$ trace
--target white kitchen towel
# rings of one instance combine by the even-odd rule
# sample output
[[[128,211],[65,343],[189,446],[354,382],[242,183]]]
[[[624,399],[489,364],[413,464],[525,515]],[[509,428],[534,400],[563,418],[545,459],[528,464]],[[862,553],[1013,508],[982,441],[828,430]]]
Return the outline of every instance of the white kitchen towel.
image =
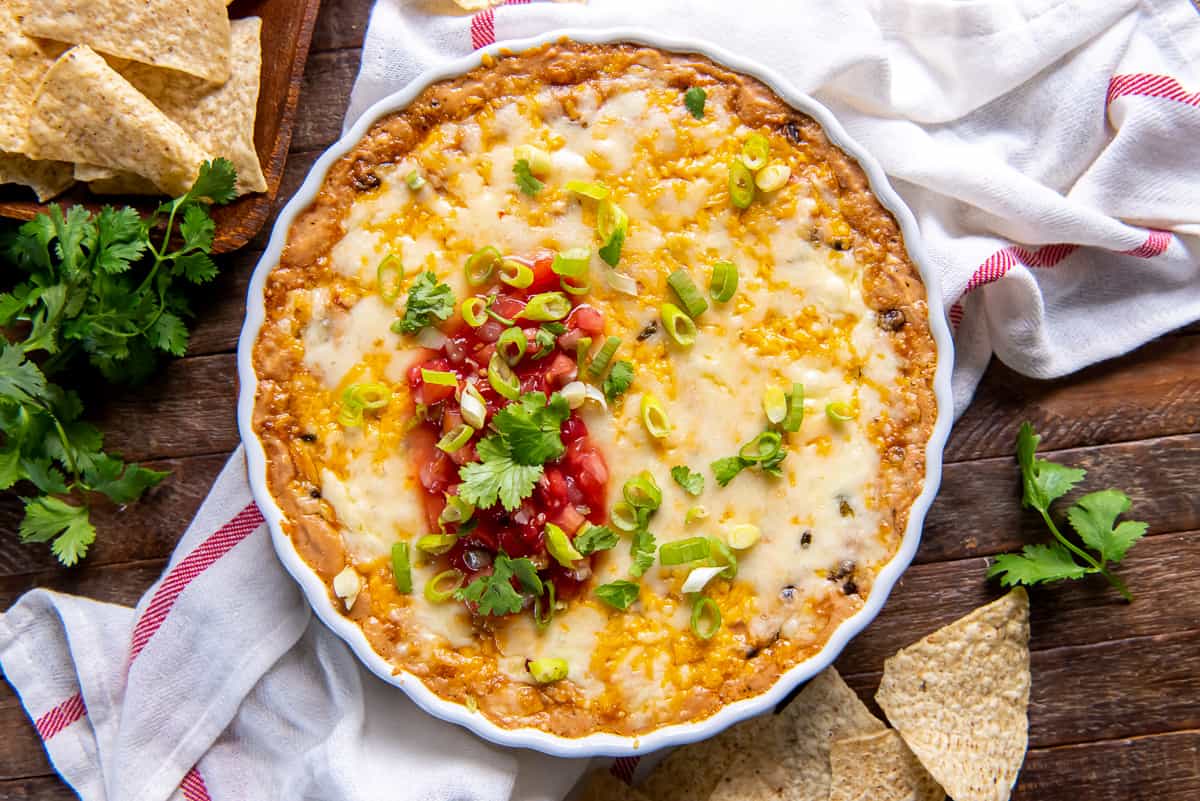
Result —
[[[435,3],[382,0],[375,7],[348,119],[424,70],[494,41],[566,27],[639,27],[672,35],[704,38],[766,63],[831,106],[852,134],[878,157],[917,216],[957,334],[956,399],[964,406],[992,352],[1029,375],[1054,376],[1113,355],[1200,316],[1200,95],[1195,72],[1200,49],[1200,19],[1186,0],[1008,0],[744,4],[591,1],[588,5],[519,4],[468,16],[434,16]],[[29,593],[0,618],[0,664],[42,736],[54,765],[85,801],[270,801],[403,799],[407,801],[551,801],[562,796],[584,765],[495,747],[421,713],[399,693],[363,671],[343,644],[312,618],[295,585],[280,567],[250,496],[240,450],[230,461],[159,581],[133,610],[39,590]]]
[[[559,801],[587,764],[492,746],[458,727],[429,718],[400,692],[365,671],[346,646],[312,615],[297,586],[277,560],[262,516],[251,499],[242,449],[227,464],[163,574],[134,610],[43,590],[30,591],[0,618],[0,667],[20,697],[56,769],[85,801],[380,801]]]
[[[841,0],[732,3],[721,0],[589,0],[586,5],[516,2],[468,16],[428,13],[447,6],[413,0],[379,0],[374,9],[346,123],[425,71],[499,40],[527,37],[562,28],[638,28],[670,37],[703,39],[769,67],[831,108],[852,136],[878,159],[917,218],[933,269],[941,275],[942,304],[956,330],[955,406],[963,412],[992,354],[1020,373],[1043,378],[1059,376],[1121,353],[1200,317],[1200,14],[1188,0]]]

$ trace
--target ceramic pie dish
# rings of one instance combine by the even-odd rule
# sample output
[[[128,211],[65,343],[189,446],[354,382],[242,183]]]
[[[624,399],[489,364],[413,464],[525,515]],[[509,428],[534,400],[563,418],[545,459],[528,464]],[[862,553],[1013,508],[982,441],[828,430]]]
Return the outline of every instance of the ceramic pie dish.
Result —
[[[280,556],[321,619],[347,641],[366,666],[430,712],[497,742],[569,757],[632,754],[704,738],[739,720],[766,711],[828,664],[875,615],[913,554],[937,483],[950,416],[950,341],[934,274],[925,268],[914,222],[874,161],[848,138],[829,112],[769,71],[702,43],[673,41],[636,31],[562,31],[533,40],[503,43],[430,74],[373,107],[316,165],[281,217],[253,278],[239,351],[240,421],[253,488]]]

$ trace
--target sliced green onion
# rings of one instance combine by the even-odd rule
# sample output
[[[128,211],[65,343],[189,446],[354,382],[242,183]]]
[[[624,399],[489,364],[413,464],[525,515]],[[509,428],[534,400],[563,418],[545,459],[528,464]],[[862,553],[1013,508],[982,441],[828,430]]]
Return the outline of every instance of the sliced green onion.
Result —
[[[544,176],[549,173],[552,167],[551,156],[544,150],[532,145],[522,145],[514,148],[514,159],[518,161],[525,160],[528,164],[531,172],[537,176]]]
[[[737,524],[729,529],[727,535],[728,546],[736,550],[745,550],[757,543],[761,536],[761,531],[758,526],[751,524]]]
[[[337,421],[342,425],[348,427],[358,426],[362,424],[364,410],[370,410],[379,409],[387,406],[391,398],[391,391],[386,385],[378,383],[364,383],[350,385],[343,391],[341,399],[341,410]]]
[[[729,173],[728,188],[732,205],[739,209],[747,209],[753,200],[755,191],[754,176],[748,167],[739,160],[731,163]]]
[[[497,350],[491,357],[488,368],[488,375],[489,383],[496,392],[510,401],[516,401],[520,395],[520,380]]]
[[[648,392],[643,394],[640,406],[640,413],[643,424],[649,434],[656,439],[663,439],[669,435],[671,428],[667,412],[656,396]]]
[[[498,298],[496,295],[488,296],[488,305],[486,311],[488,317],[506,326],[512,326],[515,321],[501,315],[493,309],[491,308]]]
[[[665,329],[671,339],[681,346],[688,347],[695,343],[698,332],[695,322],[680,308],[669,302],[665,302],[659,307]]]
[[[693,537],[663,544],[659,550],[659,558],[662,565],[673,566],[706,559],[710,556],[710,547],[708,539],[704,537]]]
[[[474,286],[478,286],[487,283],[490,279],[495,269],[500,265],[502,258],[500,251],[492,246],[487,246],[478,250],[467,259],[465,266],[465,272],[468,283]]]
[[[557,658],[542,658],[527,661],[527,669],[536,682],[543,684],[556,682],[566,678],[569,670],[569,665],[565,659]]]
[[[680,590],[685,594],[697,593],[703,590],[707,583],[719,575],[723,572],[723,568],[719,567],[696,567],[689,573]]]
[[[588,367],[588,374],[591,378],[596,379],[600,378],[607,369],[622,341],[620,337],[611,336],[606,339],[604,344],[593,358]]]
[[[857,410],[853,409],[848,403],[838,401],[827,404],[825,409],[827,417],[831,422],[838,423],[843,423],[851,421],[857,417]]]
[[[603,183],[597,182],[589,182],[578,180],[572,180],[565,183],[565,188],[569,191],[597,201],[604,200],[609,195],[609,190]]]
[[[439,522],[443,524],[450,523],[463,523],[471,519],[475,511],[475,506],[457,495],[445,493],[446,505],[439,516]]]
[[[710,597],[701,595],[694,602],[690,620],[690,628],[695,635],[704,640],[711,639],[720,629],[722,622],[720,610],[717,604]]]
[[[574,278],[581,278],[587,274],[592,251],[586,248],[572,248],[555,255],[551,267],[553,272],[558,275]]]
[[[787,413],[780,426],[787,432],[795,432],[800,429],[804,416],[804,389],[802,384],[794,382],[792,391],[787,398],[788,408]]]
[[[412,592],[412,577],[408,542],[399,542],[392,545],[391,558],[394,582],[397,590],[404,595]]]
[[[780,163],[774,163],[760,170],[755,178],[755,185],[763,192],[772,192],[782,188],[790,178],[791,170],[788,165]]]
[[[741,151],[741,161],[749,170],[756,172],[766,166],[770,153],[770,144],[768,139],[760,133],[752,133],[743,144]]]
[[[419,190],[427,184],[426,179],[421,175],[419,171],[414,169],[405,176],[405,182],[408,188],[414,192]]]
[[[635,509],[647,509],[652,511],[658,509],[662,500],[662,494],[652,475],[647,471],[643,471],[636,476],[626,481],[622,491],[625,502]]]
[[[526,288],[533,283],[534,274],[531,267],[514,259],[503,259],[500,266],[499,277],[502,282],[515,288]]]
[[[610,287],[616,291],[629,296],[638,297],[638,286],[636,280],[625,274],[614,271],[608,271],[606,274],[607,281]]]
[[[621,501],[615,504],[610,514],[610,520],[617,529],[626,532],[631,532],[636,530],[640,525],[639,517],[635,507],[625,501]]]
[[[577,296],[587,294],[591,290],[590,281],[571,278],[565,276],[560,279],[560,285],[561,289],[569,294]]]
[[[458,386],[458,379],[454,373],[447,371],[430,370],[422,367],[421,372],[422,381],[427,384],[456,387]]]
[[[442,438],[437,442],[436,447],[446,453],[454,453],[467,444],[476,431],[472,426],[465,424],[461,424],[456,426],[442,436]]]
[[[618,231],[623,235],[627,233],[629,220],[628,216],[620,206],[610,200],[605,199],[598,205],[597,212],[596,230],[600,239],[607,244]]]
[[[574,547],[566,533],[558,526],[552,523],[547,523],[544,530],[547,549],[551,556],[563,567],[571,568],[574,562],[583,558],[582,554]]]
[[[525,354],[527,349],[527,340],[524,330],[518,327],[511,327],[502,332],[496,343],[496,351],[500,353],[507,363],[515,366]]]
[[[475,296],[470,297],[463,301],[460,308],[464,320],[471,328],[479,328],[487,319],[486,313],[488,302],[482,297]]]
[[[712,265],[713,271],[710,284],[710,293],[714,300],[721,303],[728,302],[733,296],[738,288],[739,278],[736,266],[730,261],[723,260],[716,262]]]
[[[769,461],[779,454],[782,447],[782,437],[775,431],[764,431],[750,441],[743,445],[739,451],[739,457],[748,462],[756,463]]]
[[[556,596],[555,584],[551,581],[545,581],[546,599],[543,612],[543,596],[540,595],[534,599],[533,617],[536,625],[539,629],[543,630],[549,626],[555,614]]]
[[[484,427],[486,420],[486,404],[479,390],[472,382],[467,381],[462,392],[460,402],[460,412],[465,422],[479,431]]]
[[[377,289],[385,302],[392,303],[397,299],[404,283],[405,273],[400,257],[393,253],[389,253],[380,263],[377,268]]]
[[[709,306],[686,271],[679,269],[668,276],[667,283],[678,298],[683,308],[691,318],[695,318],[705,311]]]
[[[685,524],[689,525],[697,521],[705,519],[709,516],[707,509],[701,505],[697,505],[689,508],[685,515]]]
[[[519,316],[528,319],[538,321],[554,321],[564,319],[570,312],[572,307],[569,299],[562,292],[548,292],[537,294],[530,298],[525,307]]]
[[[788,401],[786,393],[778,385],[769,385],[764,393],[762,404],[765,413],[769,421],[773,424],[779,424],[784,420],[788,412]]]
[[[455,569],[448,569],[430,578],[425,584],[424,593],[426,599],[433,603],[440,603],[449,600],[462,585],[465,579],[465,574]]]
[[[432,555],[440,555],[449,551],[456,544],[458,537],[454,534],[431,534],[420,537],[416,544],[417,549]]]
[[[726,566],[720,575],[725,579],[733,580],[737,574],[737,559],[726,542],[714,537],[708,538],[710,546],[711,562]]]
[[[592,344],[592,337],[581,337],[577,340],[576,347],[576,357],[577,365],[581,368],[585,363]]]

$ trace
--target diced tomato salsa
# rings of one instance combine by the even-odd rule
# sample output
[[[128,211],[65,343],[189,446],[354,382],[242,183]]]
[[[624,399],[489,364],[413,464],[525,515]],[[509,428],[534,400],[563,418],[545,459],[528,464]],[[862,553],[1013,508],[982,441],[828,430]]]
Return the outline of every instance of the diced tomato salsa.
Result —
[[[544,538],[545,524],[555,523],[572,538],[586,523],[605,523],[608,469],[602,453],[590,442],[587,426],[575,410],[560,427],[564,456],[548,463],[532,494],[516,510],[508,511],[499,503],[488,509],[477,509],[468,524],[439,523],[448,494],[457,495],[460,466],[478,459],[474,445],[488,433],[487,427],[475,433],[467,444],[450,455],[435,447],[441,437],[463,422],[455,388],[423,381],[422,369],[454,373],[461,388],[469,380],[485,400],[488,420],[511,401],[498,394],[488,380],[488,366],[501,333],[509,326],[492,318],[474,329],[457,315],[441,327],[448,340],[439,350],[426,350],[409,369],[408,378],[414,403],[422,418],[408,437],[424,496],[429,531],[461,534],[456,544],[440,559],[466,575],[465,583],[491,570],[492,557],[501,550],[511,557],[528,557],[538,566],[541,579],[554,584],[557,598],[573,598],[590,575],[591,556],[576,564],[574,569],[564,568],[548,554]],[[577,303],[562,324],[565,328],[547,354],[535,360],[540,348],[536,338],[543,323],[519,318],[529,296],[559,289],[559,277],[551,271],[552,253],[533,260],[534,280],[525,290],[504,286],[488,307],[497,315],[512,321],[525,332],[527,352],[513,368],[523,393],[542,391],[548,396],[577,378],[575,347],[581,336],[595,337],[603,331],[604,316],[591,306]]]

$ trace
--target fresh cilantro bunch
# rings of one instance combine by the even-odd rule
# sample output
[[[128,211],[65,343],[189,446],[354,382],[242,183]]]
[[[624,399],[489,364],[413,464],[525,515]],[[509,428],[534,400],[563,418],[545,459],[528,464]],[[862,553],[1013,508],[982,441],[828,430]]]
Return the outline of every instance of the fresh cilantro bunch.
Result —
[[[1004,554],[996,557],[988,572],[989,577],[999,576],[1004,586],[1029,585],[1065,579],[1077,579],[1090,574],[1100,574],[1128,600],[1132,600],[1132,595],[1122,580],[1111,572],[1111,566],[1121,561],[1132,546],[1146,533],[1148,523],[1128,520],[1117,523],[1117,518],[1129,510],[1131,502],[1126,493],[1113,489],[1103,490],[1085,495],[1067,510],[1067,518],[1080,540],[1093,554],[1075,544],[1060,531],[1049,513],[1051,503],[1066,494],[1084,478],[1086,471],[1037,458],[1036,451],[1040,438],[1026,421],[1021,427],[1017,441],[1017,456],[1022,474],[1024,507],[1038,510],[1055,539],[1051,544],[1025,545],[1020,554]]]
[[[118,504],[130,503],[167,474],[128,464],[104,450],[101,432],[80,419],[84,410],[77,394],[50,381],[84,358],[111,382],[135,382],[148,376],[161,353],[183,355],[189,335],[182,319],[191,314],[186,286],[209,282],[217,273],[210,255],[214,231],[208,205],[229,202],[235,195],[236,174],[226,159],[203,164],[197,182],[187,194],[163,204],[145,221],[132,209],[105,208],[95,215],[78,206],[64,212],[57,205],[2,237],[0,252],[8,272],[21,276],[17,285],[0,296],[0,323],[8,337],[24,335],[20,341],[0,340],[0,490],[28,480],[41,494],[26,499],[19,534],[24,542],[47,542],[63,565],[76,565],[96,537],[85,496],[98,492]],[[150,236],[162,224],[165,230],[156,244]],[[70,504],[62,496],[74,495],[81,503]]]
[[[548,400],[543,391],[522,394],[519,399],[497,412],[492,421],[493,433],[481,440],[476,447],[481,461],[463,465],[460,469],[459,497],[481,508],[491,507],[499,502],[509,511],[515,510],[523,500],[531,496],[534,487],[543,474],[545,463],[561,457],[565,451],[561,438],[561,425],[571,413],[566,399],[559,393],[552,394]]]

